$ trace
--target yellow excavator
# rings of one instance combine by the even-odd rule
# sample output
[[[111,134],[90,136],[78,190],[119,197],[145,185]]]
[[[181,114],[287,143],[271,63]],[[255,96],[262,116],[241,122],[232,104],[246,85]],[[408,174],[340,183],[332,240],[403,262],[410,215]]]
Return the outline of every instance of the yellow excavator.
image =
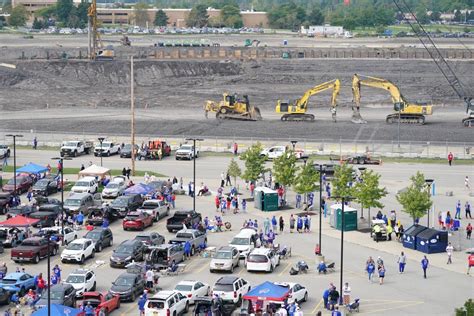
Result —
[[[232,95],[224,92],[222,101],[218,102],[208,100],[204,105],[205,117],[208,118],[208,112],[216,112],[216,119],[230,119],[235,120],[258,121],[263,120],[259,108],[252,105],[250,105],[248,95],[244,95],[241,99],[236,93]]]
[[[386,122],[390,124],[397,122],[400,118],[400,123],[413,123],[423,125],[425,122],[425,115],[432,115],[433,110],[431,105],[426,104],[428,103],[411,103],[406,100],[396,85],[388,80],[379,78],[354,74],[352,81],[353,102],[355,103],[355,110],[353,107],[353,122],[360,123],[361,119],[360,112],[361,86],[365,86],[382,89],[387,91],[390,93],[394,107],[395,113],[389,114],[386,118]]]
[[[92,60],[113,60],[115,56],[114,49],[112,45],[104,46],[102,42],[98,28],[99,23],[97,15],[97,5],[96,0],[92,0],[92,2],[88,9],[88,16],[90,28],[89,29],[89,48],[90,54],[89,58]],[[128,41],[128,37],[126,40]]]
[[[275,111],[283,114],[281,118],[282,121],[314,121],[315,117],[313,114],[307,114],[308,102],[309,98],[314,95],[320,93],[329,89],[333,89],[332,97],[331,102],[331,107],[332,117],[335,122],[336,120],[337,97],[340,91],[340,79],[335,79],[330,81],[320,84],[306,91],[302,97],[293,102],[287,101],[278,100]]]

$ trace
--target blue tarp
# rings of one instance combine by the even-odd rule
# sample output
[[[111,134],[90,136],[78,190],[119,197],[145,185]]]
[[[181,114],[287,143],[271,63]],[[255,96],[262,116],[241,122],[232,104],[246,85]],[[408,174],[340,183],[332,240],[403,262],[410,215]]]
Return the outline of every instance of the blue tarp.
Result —
[[[153,187],[147,185],[142,183],[139,183],[129,188],[124,191],[124,195],[130,195],[135,194],[146,195],[154,191]]]
[[[79,309],[68,307],[63,305],[55,304],[51,304],[51,315],[58,316],[72,316],[81,315],[82,311]],[[48,314],[48,310],[47,306],[44,307],[34,312],[31,316],[47,316]]]
[[[266,301],[284,301],[288,296],[290,291],[288,287],[284,287],[271,282],[267,281],[257,286],[247,293],[243,298],[247,300],[251,300],[253,301],[257,300]]]
[[[38,174],[43,173],[48,171],[48,168],[43,166],[32,163],[29,163],[18,169],[15,171],[18,173],[25,173]]]

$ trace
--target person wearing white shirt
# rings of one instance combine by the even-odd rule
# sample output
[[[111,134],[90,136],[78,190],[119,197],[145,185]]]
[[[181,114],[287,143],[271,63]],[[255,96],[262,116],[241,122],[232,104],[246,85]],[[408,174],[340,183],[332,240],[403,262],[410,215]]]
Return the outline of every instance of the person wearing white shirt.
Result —
[[[152,289],[153,288],[154,274],[152,270],[150,269],[146,271],[145,277],[146,275],[146,280],[147,284],[146,285],[148,289]]]
[[[347,281],[343,287],[342,291],[343,297],[343,301],[344,305],[349,305],[350,303],[351,288],[350,287],[348,283]]]

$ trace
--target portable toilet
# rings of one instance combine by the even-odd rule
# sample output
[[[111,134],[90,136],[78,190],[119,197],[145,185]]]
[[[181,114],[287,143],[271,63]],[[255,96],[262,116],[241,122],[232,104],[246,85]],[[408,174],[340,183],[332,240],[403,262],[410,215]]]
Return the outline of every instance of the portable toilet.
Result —
[[[357,230],[357,226],[358,220],[357,211],[358,210],[346,205],[344,207],[344,231],[350,231]],[[338,230],[342,230],[342,204],[335,204],[331,206],[330,225]]]
[[[428,254],[445,252],[448,244],[448,231],[440,231],[433,229],[428,228],[420,233],[416,237],[416,249],[420,251]]]
[[[278,195],[277,191],[271,189],[266,187],[257,187],[256,189],[255,187],[254,200],[254,207],[263,211],[274,211],[278,210]]]
[[[417,235],[421,233],[423,231],[427,229],[427,227],[420,225],[412,225],[412,226],[405,230],[403,236],[403,246],[407,248],[414,249],[416,250],[417,243],[416,242]]]

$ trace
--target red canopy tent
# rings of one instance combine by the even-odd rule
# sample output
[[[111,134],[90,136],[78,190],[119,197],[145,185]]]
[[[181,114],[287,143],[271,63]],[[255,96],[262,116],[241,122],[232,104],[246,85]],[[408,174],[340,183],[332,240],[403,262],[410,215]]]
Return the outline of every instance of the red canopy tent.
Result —
[[[2,222],[0,222],[0,226],[7,227],[27,227],[35,224],[40,221],[39,219],[35,219],[26,217],[19,215],[18,215]]]

